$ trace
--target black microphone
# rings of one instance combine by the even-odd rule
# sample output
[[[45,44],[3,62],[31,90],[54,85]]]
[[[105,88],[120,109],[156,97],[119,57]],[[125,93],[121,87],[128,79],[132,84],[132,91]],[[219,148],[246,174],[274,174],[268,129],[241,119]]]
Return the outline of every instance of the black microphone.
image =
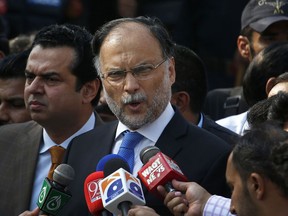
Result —
[[[43,214],[46,215],[50,215],[55,216],[64,206],[70,199],[72,195],[71,194],[68,190],[67,187],[74,178],[75,174],[74,170],[70,165],[66,164],[60,164],[54,171],[53,175],[53,179],[52,181],[50,180],[46,177],[43,182],[41,190],[37,201],[37,205],[40,209],[41,210],[39,215]]]

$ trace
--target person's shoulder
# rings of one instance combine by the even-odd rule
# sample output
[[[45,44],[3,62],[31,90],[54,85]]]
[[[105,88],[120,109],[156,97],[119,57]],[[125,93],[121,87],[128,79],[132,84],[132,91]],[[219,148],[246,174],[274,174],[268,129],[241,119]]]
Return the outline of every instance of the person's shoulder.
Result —
[[[29,121],[21,123],[15,123],[4,125],[0,127],[0,133],[2,133],[8,131],[15,130],[28,131],[32,130],[36,128],[42,128],[39,124],[32,120],[30,121]]]
[[[116,119],[115,121],[105,122],[101,122],[103,123],[99,124],[91,130],[84,133],[76,137],[75,140],[77,137],[77,139],[81,138],[80,139],[87,137],[94,136],[100,134],[104,134],[104,133],[113,129],[117,127],[118,122]]]
[[[236,124],[238,124],[240,120],[240,122],[242,122],[246,121],[247,117],[247,111],[236,115],[234,115],[224,118],[221,119],[216,121],[216,123],[225,127],[225,125]]]
[[[231,146],[226,140],[225,140],[205,129],[192,124],[189,124],[188,131],[189,137],[194,140],[195,143],[202,143],[200,144],[209,148],[218,146],[216,147],[219,149],[223,149],[230,150]]]
[[[224,127],[216,123],[215,121],[204,115],[203,116],[203,128],[208,131],[214,134],[224,140],[230,144],[234,144],[237,140],[239,137],[240,136],[236,133],[227,128]]]
[[[247,123],[247,115],[248,111],[245,112],[237,115],[227,117],[223,119],[216,121],[216,123],[238,134],[243,134],[243,130]]]
[[[71,143],[70,148],[72,148],[72,146],[76,146],[78,145],[74,143],[81,143],[81,146],[93,146],[95,142],[103,142],[103,140],[106,140],[111,138],[114,134],[113,132],[115,132],[117,127],[118,121],[113,121],[109,122],[105,122],[102,124],[95,127],[91,130],[77,136],[72,139]]]

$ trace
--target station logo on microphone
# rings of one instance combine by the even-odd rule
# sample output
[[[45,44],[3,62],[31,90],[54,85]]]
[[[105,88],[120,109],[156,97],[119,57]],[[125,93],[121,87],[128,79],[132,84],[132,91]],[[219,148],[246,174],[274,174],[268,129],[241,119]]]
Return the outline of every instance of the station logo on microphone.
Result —
[[[101,196],[99,188],[99,182],[103,179],[97,179],[92,181],[91,181],[87,183],[87,186],[89,197],[92,204],[94,202],[101,199]]]
[[[100,189],[102,197],[103,204],[108,203],[113,200],[118,198],[125,194],[126,197],[127,193],[131,195],[140,200],[145,200],[141,186],[140,180],[136,178],[131,174],[123,169],[121,168],[110,175],[104,179],[100,182]]]

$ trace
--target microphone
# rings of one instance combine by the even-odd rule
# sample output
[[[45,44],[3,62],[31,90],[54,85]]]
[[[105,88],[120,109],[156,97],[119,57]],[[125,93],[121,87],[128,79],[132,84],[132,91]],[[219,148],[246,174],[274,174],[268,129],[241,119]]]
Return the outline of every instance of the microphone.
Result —
[[[41,210],[39,215],[43,215],[42,214],[55,216],[64,206],[70,199],[72,197],[71,193],[67,190],[67,187],[74,178],[75,174],[74,170],[70,165],[66,164],[60,164],[54,171],[53,175],[53,179],[52,181],[50,180],[46,177],[43,182],[41,190],[37,201],[37,205],[40,209]]]
[[[97,171],[93,173],[92,173],[85,179],[84,186],[84,192],[86,203],[90,212],[93,216],[112,216],[112,214],[103,208],[102,199],[100,192],[99,186],[99,182],[104,178],[104,174],[103,171]]]
[[[122,160],[123,162],[123,158],[121,156],[113,154],[111,154],[104,156],[98,163],[96,168],[96,172],[92,173],[85,179],[84,186],[84,192],[86,203],[90,212],[93,216],[112,216],[112,213],[103,208],[102,198],[100,193],[99,182],[104,178],[104,174],[103,170],[107,162],[108,161],[112,159],[117,160]],[[120,168],[121,167],[116,167],[116,169]]]
[[[171,181],[174,179],[181,181],[189,181],[184,175],[178,165],[170,158],[164,154],[160,152],[160,149],[155,146],[147,146],[141,150],[140,154],[140,158],[143,164],[144,164],[142,168],[138,171],[138,175],[141,180],[149,191],[157,195],[157,185],[163,185],[168,193],[175,190],[172,185]]]
[[[140,180],[135,177],[129,172],[130,170],[128,163],[120,156],[117,154],[118,158],[113,158],[106,162],[103,169],[105,178],[100,182],[100,191],[102,198],[103,206],[115,215],[122,213],[122,216],[127,216],[132,204],[135,205],[145,205],[145,200]]]

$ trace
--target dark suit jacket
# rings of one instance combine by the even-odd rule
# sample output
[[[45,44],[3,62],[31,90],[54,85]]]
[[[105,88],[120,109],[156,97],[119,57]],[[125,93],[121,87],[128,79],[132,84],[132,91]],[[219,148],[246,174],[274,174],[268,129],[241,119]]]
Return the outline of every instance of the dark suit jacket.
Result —
[[[166,127],[156,143],[156,146],[166,155],[175,160],[189,180],[197,182],[207,189],[210,193],[229,196],[229,191],[227,187],[225,177],[226,163],[230,150],[229,144],[210,133],[187,122],[177,110],[176,113]],[[75,169],[76,175],[74,180],[69,187],[73,197],[70,202],[64,208],[60,215],[74,216],[72,215],[90,215],[85,202],[83,187],[85,179],[90,173],[95,172],[96,166],[100,159],[111,152],[114,141],[115,134],[118,122],[110,122],[76,138],[72,142],[69,147],[67,157],[65,162],[69,164]],[[146,201],[147,205],[153,208],[161,215],[170,215],[168,209],[163,205],[163,201],[148,193],[144,187]]]
[[[0,189],[0,208],[1,216],[17,216],[24,211],[29,209],[32,190],[37,162],[40,143],[42,142],[42,126],[33,121],[29,121],[29,122],[5,125],[0,127],[0,182],[1,180]],[[96,114],[96,126],[103,124],[102,120]]]
[[[232,131],[218,124],[213,120],[203,114],[203,123],[202,128],[208,131],[213,134],[222,139],[233,146],[234,146],[240,136]]]

